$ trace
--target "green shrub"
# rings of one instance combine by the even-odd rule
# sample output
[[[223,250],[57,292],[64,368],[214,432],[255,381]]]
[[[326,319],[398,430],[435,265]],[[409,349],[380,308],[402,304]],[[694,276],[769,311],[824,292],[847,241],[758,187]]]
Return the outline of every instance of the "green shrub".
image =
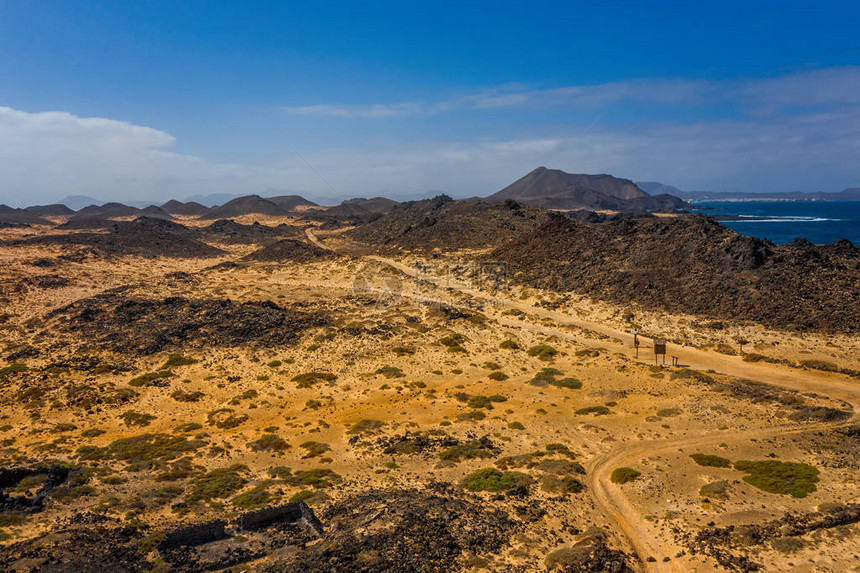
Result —
[[[374,371],[374,374],[386,376],[384,377],[388,378],[401,378],[407,376],[399,368],[386,365]]]
[[[205,397],[205,393],[199,391],[187,392],[181,389],[175,391],[171,394],[171,398],[177,401],[182,402],[197,402]]]
[[[495,394],[493,395],[488,396],[489,401],[495,403],[502,403],[507,402],[508,398],[502,395]]]
[[[520,348],[517,342],[511,339],[507,339],[500,343],[499,349],[503,349],[516,350]]]
[[[412,348],[404,346],[397,346],[392,348],[392,352],[399,357],[406,355],[411,355],[415,353],[415,350]]]
[[[314,441],[307,441],[298,446],[306,450],[306,455],[302,458],[310,458],[319,456],[331,450],[331,448],[328,444]]]
[[[467,401],[467,406],[473,408],[479,408],[492,409],[493,407],[491,400],[486,396],[479,395],[473,396]]]
[[[467,339],[461,334],[457,333],[452,333],[452,334],[442,338],[439,341],[441,344],[449,348],[461,346],[459,345]]]
[[[82,431],[80,435],[84,438],[91,438],[96,437],[105,433],[105,431],[97,428],[93,428]]]
[[[550,384],[557,387],[569,389],[581,389],[582,385],[581,381],[570,377],[559,380],[554,380],[550,381]]]
[[[197,360],[192,358],[183,356],[179,354],[170,354],[168,358],[164,364],[161,368],[161,370],[165,370],[172,367],[177,367],[195,364],[195,363],[199,362]]]
[[[443,461],[451,461],[458,462],[464,459],[480,459],[493,457],[495,455],[489,444],[485,441],[479,440],[471,440],[471,441],[452,446],[442,451],[439,455],[439,459]]]
[[[231,429],[237,427],[249,419],[248,414],[235,414],[233,409],[228,408],[223,408],[212,411],[207,414],[207,422],[209,425],[213,425],[220,429]]]
[[[279,360],[273,360],[269,362],[268,361],[267,366],[270,368],[274,369],[280,367],[283,363]]]
[[[373,433],[386,425],[383,421],[372,419],[364,419],[352,424],[347,433],[350,434],[356,434]]]
[[[583,484],[573,476],[560,477],[550,474],[546,474],[540,477],[541,489],[550,493],[580,493],[584,488]]]
[[[495,381],[502,381],[506,380],[510,377],[504,373],[500,371],[496,371],[489,374],[488,378]]]
[[[297,382],[298,388],[309,388],[319,382],[333,382],[337,379],[337,375],[327,372],[322,372],[315,371],[293,376],[292,381]]]
[[[198,430],[202,429],[202,424],[190,422],[192,423],[184,423],[177,426],[173,431],[175,433],[189,433]]]
[[[838,367],[835,363],[827,361],[815,359],[808,359],[804,360],[801,360],[800,363],[802,367],[812,369],[825,371],[836,372],[840,369]]]
[[[637,479],[641,476],[640,472],[634,469],[627,467],[618,467],[612,472],[610,479],[613,483],[620,484],[624,484],[635,481]]]
[[[288,485],[300,487],[312,487],[316,489],[323,489],[331,487],[342,481],[341,476],[329,469],[320,468],[303,471],[297,471],[294,475],[284,479]]]
[[[582,408],[576,410],[574,414],[581,415],[593,414],[598,415],[607,415],[611,413],[611,412],[607,407],[603,406],[592,406],[588,407]]]
[[[525,428],[523,424],[515,421],[513,422],[508,423],[507,427],[510,429],[517,430],[524,430]]]
[[[732,467],[731,461],[720,456],[697,453],[690,456],[698,465],[708,467],[728,468]]]
[[[266,452],[273,451],[283,451],[289,449],[291,446],[279,436],[272,434],[265,434],[258,439],[248,443],[247,446],[254,451],[262,451]]]
[[[150,372],[133,378],[129,381],[129,385],[137,387],[150,385],[154,382],[171,378],[175,376],[175,374],[169,370],[162,370],[155,372]]]
[[[0,369],[0,379],[5,378],[13,374],[26,372],[30,369],[27,365],[20,363],[14,363]]]
[[[237,508],[246,510],[262,508],[270,504],[276,497],[268,491],[268,487],[273,483],[270,481],[265,481],[231,499],[231,504]]]
[[[550,361],[559,353],[553,346],[545,345],[537,345],[530,348],[527,352],[528,356],[536,357],[543,361]]]
[[[118,417],[123,420],[127,426],[131,427],[134,426],[148,426],[152,420],[156,419],[156,416],[150,414],[140,413],[133,411],[126,411]]]
[[[758,362],[766,360],[766,356],[760,354],[754,353],[745,353],[743,356],[743,360],[747,362]]]
[[[461,480],[461,486],[470,491],[475,492],[482,491],[497,492],[510,490],[519,485],[527,485],[532,481],[529,475],[518,472],[502,472],[494,468],[484,468],[468,475]]]
[[[774,460],[754,461],[741,460],[734,463],[735,469],[745,472],[744,481],[766,492],[787,495],[797,498],[802,498],[815,491],[819,473],[818,469],[810,465],[803,463],[786,462]]]
[[[598,357],[601,353],[596,349],[587,348],[589,349],[582,349],[578,350],[574,353],[576,357]]]
[[[119,439],[102,448],[94,446],[83,446],[77,450],[78,457],[82,460],[115,460],[133,463],[146,462],[156,460],[171,460],[196,450],[206,444],[200,439],[189,440],[183,436],[176,436],[165,434],[142,434],[142,435]]]
[[[189,495],[189,501],[205,501],[213,499],[224,499],[241,489],[248,481],[244,476],[249,470],[247,466],[240,464],[236,464],[229,467],[212,470],[191,480],[191,491]]]
[[[682,410],[678,408],[664,408],[666,409],[661,409],[656,412],[656,415],[660,417],[672,417],[680,415],[682,412]]]

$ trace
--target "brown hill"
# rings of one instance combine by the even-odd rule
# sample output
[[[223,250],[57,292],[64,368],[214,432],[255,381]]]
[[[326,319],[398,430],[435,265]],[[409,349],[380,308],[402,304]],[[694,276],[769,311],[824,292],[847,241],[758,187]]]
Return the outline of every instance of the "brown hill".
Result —
[[[554,215],[548,223],[533,233],[498,248],[488,257],[507,263],[509,275],[516,282],[559,291],[574,291],[619,303],[637,303],[646,308],[701,315],[719,319],[751,320],[773,327],[801,330],[812,329],[860,333],[860,280],[860,252],[845,239],[819,248],[802,239],[783,246],[743,236],[703,216],[688,216],[669,219],[638,219],[592,224]]]
[[[543,209],[520,205],[512,200],[498,205],[479,201],[455,201],[449,197],[442,195],[431,199],[398,204],[378,220],[349,231],[348,236],[359,242],[385,250],[401,248],[409,250],[450,250],[480,248],[499,245],[515,237],[528,233],[547,221],[549,213]]]
[[[667,194],[655,196],[648,195],[631,181],[604,174],[598,175],[571,174],[556,170],[539,167],[507,187],[486,198],[491,202],[502,202],[508,199],[549,209],[567,210],[572,209],[613,210],[642,209],[651,211],[683,209],[689,206],[682,200]]]

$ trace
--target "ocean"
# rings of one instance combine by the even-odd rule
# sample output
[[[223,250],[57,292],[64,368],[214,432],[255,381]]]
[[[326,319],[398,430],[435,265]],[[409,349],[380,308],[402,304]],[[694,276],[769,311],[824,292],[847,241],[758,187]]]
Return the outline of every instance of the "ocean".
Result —
[[[751,201],[749,202],[703,202],[694,204],[696,211],[711,215],[729,215],[750,218],[746,220],[721,221],[721,223],[744,235],[766,239],[778,244],[788,243],[799,237],[804,238],[815,244],[829,243],[842,238],[848,239],[855,245],[860,245],[860,201]]]

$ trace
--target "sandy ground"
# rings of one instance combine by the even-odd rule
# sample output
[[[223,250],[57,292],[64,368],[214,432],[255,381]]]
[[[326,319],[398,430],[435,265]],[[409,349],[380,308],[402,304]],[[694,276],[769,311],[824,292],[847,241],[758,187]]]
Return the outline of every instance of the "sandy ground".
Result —
[[[330,325],[306,331],[297,344],[274,348],[193,346],[180,351],[198,362],[174,368],[165,386],[134,387],[138,395],[129,405],[68,406],[64,389],[77,383],[105,389],[126,388],[134,376],[160,369],[168,353],[137,357],[98,352],[100,361],[131,363],[130,372],[65,372],[45,376],[46,398],[40,407],[22,405],[16,398],[20,378],[11,378],[0,404],[0,458],[5,465],[49,458],[74,462],[80,446],[106,447],[118,439],[148,433],[173,434],[180,423],[199,423],[209,445],[192,456],[197,473],[238,463],[247,465],[245,492],[261,483],[275,499],[285,500],[305,490],[317,506],[372,484],[388,487],[425,484],[432,480],[457,483],[470,472],[493,465],[493,458],[441,463],[437,451],[422,455],[384,454],[375,440],[410,431],[452,436],[463,441],[487,435],[499,449],[494,458],[531,453],[550,444],[564,443],[585,469],[583,493],[561,496],[533,486],[532,495],[548,512],[527,524],[503,554],[486,556],[493,570],[518,565],[540,571],[549,552],[576,543],[591,525],[611,531],[611,544],[639,557],[630,564],[647,571],[720,571],[712,557],[691,554],[684,538],[705,526],[759,523],[793,512],[812,512],[823,504],[860,502],[857,459],[846,460],[817,440],[852,421],[797,421],[789,405],[735,396],[683,375],[689,368],[726,384],[748,379],[782,389],[809,405],[857,413],[860,403],[860,378],[803,367],[801,360],[827,361],[846,371],[860,370],[860,341],[846,336],[776,332],[753,324],[726,324],[715,330],[699,318],[623,308],[570,293],[542,292],[487,279],[467,253],[433,258],[353,256],[306,264],[250,264],[235,268],[210,267],[246,255],[254,246],[218,245],[230,254],[207,260],[123,258],[66,263],[56,268],[33,268],[31,260],[58,257],[60,248],[1,248],[5,355],[15,348],[54,339],[81,344],[57,334],[58,324],[41,322],[44,313],[109,289],[127,285],[126,296],[212,298],[301,303],[332,316]],[[170,503],[154,503],[153,492],[164,486],[153,471],[128,472],[122,462],[108,461],[92,474],[93,492],[52,505],[21,522],[0,527],[10,542],[45,533],[61,516],[90,509],[166,527],[180,519],[237,514],[233,494],[181,513]],[[802,546],[786,554],[768,543],[748,550],[766,570],[845,571],[856,567],[860,544],[857,525],[805,535]],[[689,456],[695,453],[715,454],[731,460],[777,459],[811,464],[821,471],[816,490],[803,499],[765,492],[743,481],[738,469],[698,466]],[[323,490],[266,482],[274,466],[287,466],[294,472],[329,468],[344,481]],[[548,366],[582,382],[580,389],[531,384],[536,374]],[[328,249],[360,253],[337,234],[308,231],[307,240]],[[290,447],[280,452],[255,452],[248,445],[265,434],[278,434]],[[248,419],[225,430],[211,424],[212,413],[225,407]],[[731,485],[727,499],[703,501],[701,486],[724,479]],[[70,279],[67,286],[40,289],[21,280],[52,274]],[[623,465],[640,471],[642,477],[623,486],[611,482],[610,473]],[[656,365],[650,342],[655,335],[669,339],[667,365]],[[353,442],[349,427],[362,420],[378,420],[385,425]],[[456,396],[503,396],[491,409],[469,407]],[[301,389],[293,378],[315,370],[337,377]],[[146,426],[129,426],[119,416],[129,410],[155,416]],[[22,359],[33,372],[52,363],[50,354]],[[550,361],[528,354],[529,348],[547,344],[557,351]],[[770,361],[745,362],[738,340],[745,340],[744,352],[760,354]],[[197,402],[177,401],[175,392],[202,393]],[[461,351],[452,351],[442,340],[459,334]],[[594,405],[609,409],[605,415],[576,412]],[[4,230],[1,238],[19,237],[34,231]],[[633,349],[631,330],[639,331],[640,350]],[[470,317],[452,318],[446,309],[459,309]],[[176,502],[191,486],[179,481]],[[300,444],[323,443],[318,454]],[[499,348],[507,340],[517,341],[518,349]],[[177,272],[189,273],[191,280],[170,279]],[[81,433],[94,428],[104,433],[85,438]],[[490,379],[492,372],[504,373],[506,380]],[[520,468],[539,480],[538,470]]]

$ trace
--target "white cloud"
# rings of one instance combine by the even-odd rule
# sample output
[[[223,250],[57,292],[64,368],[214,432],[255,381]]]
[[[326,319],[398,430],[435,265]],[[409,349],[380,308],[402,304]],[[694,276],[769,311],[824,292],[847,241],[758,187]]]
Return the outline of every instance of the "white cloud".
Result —
[[[178,194],[186,195],[196,192],[213,192],[260,188],[278,180],[278,171],[240,165],[211,163],[197,157],[170,152],[176,140],[167,132],[104,118],[83,118],[64,112],[30,113],[0,106],[0,202],[24,205],[54,201],[65,195],[78,194],[134,200],[163,201]]]

